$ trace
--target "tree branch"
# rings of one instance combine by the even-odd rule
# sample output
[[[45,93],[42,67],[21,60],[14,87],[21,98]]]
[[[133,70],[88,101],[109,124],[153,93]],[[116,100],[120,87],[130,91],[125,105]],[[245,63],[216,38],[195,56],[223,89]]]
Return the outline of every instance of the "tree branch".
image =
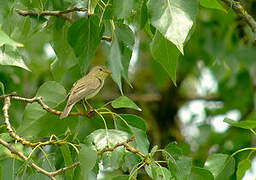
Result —
[[[53,16],[64,19],[65,20],[71,23],[73,23],[73,20],[69,18],[66,14],[74,12],[85,12],[89,10],[86,8],[79,8],[75,7],[71,9],[67,9],[62,11],[51,11],[47,10],[39,12],[32,10],[27,10],[15,9],[15,10],[19,15],[24,16],[38,16],[36,17],[45,16]],[[112,37],[106,36],[102,36],[102,40],[104,40],[110,42],[112,41]]]
[[[248,23],[252,30],[254,34],[254,40],[256,40],[256,22],[254,18],[248,13],[240,3],[241,2],[239,2],[232,0],[221,0],[229,6],[232,7],[233,10],[238,14],[244,18],[247,23]]]

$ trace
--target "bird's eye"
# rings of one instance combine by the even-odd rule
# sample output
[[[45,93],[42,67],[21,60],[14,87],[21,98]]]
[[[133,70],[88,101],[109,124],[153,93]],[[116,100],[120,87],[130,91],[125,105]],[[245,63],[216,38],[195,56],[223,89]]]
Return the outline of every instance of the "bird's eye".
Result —
[[[101,68],[98,70],[103,71],[103,69]]]

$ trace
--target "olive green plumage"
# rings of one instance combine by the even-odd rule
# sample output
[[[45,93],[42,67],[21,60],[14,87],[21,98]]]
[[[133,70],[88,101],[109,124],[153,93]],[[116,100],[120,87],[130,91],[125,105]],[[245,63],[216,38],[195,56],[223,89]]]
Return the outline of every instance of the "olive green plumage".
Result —
[[[85,98],[85,99],[89,99],[95,96],[100,90],[103,87],[105,78],[109,75],[112,74],[103,66],[97,66],[93,68],[92,68],[90,72],[85,76],[80,79],[76,82],[75,82],[68,95],[68,98],[66,106],[64,110],[60,116],[61,119],[67,117],[73,106],[79,101]]]

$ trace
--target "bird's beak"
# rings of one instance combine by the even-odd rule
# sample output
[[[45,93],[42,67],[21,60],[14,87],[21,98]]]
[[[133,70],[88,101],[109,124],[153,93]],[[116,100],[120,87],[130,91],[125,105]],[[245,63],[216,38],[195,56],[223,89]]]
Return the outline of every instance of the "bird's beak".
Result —
[[[113,73],[106,70],[103,71],[109,75],[111,75]]]

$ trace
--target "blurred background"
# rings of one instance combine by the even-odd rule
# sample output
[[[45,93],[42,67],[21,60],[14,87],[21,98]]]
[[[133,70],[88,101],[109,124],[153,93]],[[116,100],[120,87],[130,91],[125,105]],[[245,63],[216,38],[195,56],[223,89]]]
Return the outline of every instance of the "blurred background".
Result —
[[[132,57],[129,67],[129,78],[131,86],[124,81],[123,87],[125,95],[131,98],[141,108],[143,112],[129,111],[144,118],[147,125],[149,139],[152,145],[157,145],[164,148],[169,142],[176,141],[182,148],[186,150],[185,154],[192,156],[194,165],[203,166],[208,155],[216,152],[231,154],[241,148],[256,146],[256,139],[250,131],[231,127],[222,120],[227,117],[236,121],[248,119],[256,119],[256,50],[252,32],[249,26],[231,10],[225,12],[218,10],[205,9],[201,7],[198,15],[196,24],[193,29],[184,50],[184,56],[180,56],[177,67],[177,87],[173,84],[160,64],[155,61],[150,52],[151,35],[147,32],[133,29],[136,36]],[[19,96],[33,97],[38,89],[44,82],[53,80],[61,83],[68,91],[72,85],[81,75],[75,62],[67,61],[69,69],[61,69],[55,54],[62,53],[64,58],[71,59],[74,55],[72,49],[62,45],[64,51],[56,52],[53,47],[58,40],[65,39],[65,28],[58,29],[38,20],[30,21],[28,17],[22,17],[14,13],[10,16],[0,19],[6,25],[1,28],[6,32],[12,30],[18,32],[13,39],[26,45],[21,54],[25,57],[25,62],[31,72],[25,70],[18,67],[0,66],[0,81],[4,84],[6,93],[17,92]],[[115,99],[121,95],[118,87],[110,77],[98,96],[89,101],[94,106]],[[100,64],[105,64],[108,56],[106,49],[110,46],[108,42],[102,41],[92,61],[91,67]],[[10,109],[11,116],[14,121],[12,123],[14,127],[18,127],[24,110],[25,104],[18,102],[13,102],[14,109]],[[256,18],[256,0],[242,1],[249,12]],[[244,179],[251,179],[256,177],[256,158],[253,159],[251,169],[245,174]],[[249,152],[244,152],[236,155],[236,159],[243,159],[248,156]],[[56,34],[56,41],[50,41],[49,35]],[[21,24],[20,18],[24,19]],[[126,109],[122,111],[127,113]],[[1,114],[0,119],[3,121]]]

